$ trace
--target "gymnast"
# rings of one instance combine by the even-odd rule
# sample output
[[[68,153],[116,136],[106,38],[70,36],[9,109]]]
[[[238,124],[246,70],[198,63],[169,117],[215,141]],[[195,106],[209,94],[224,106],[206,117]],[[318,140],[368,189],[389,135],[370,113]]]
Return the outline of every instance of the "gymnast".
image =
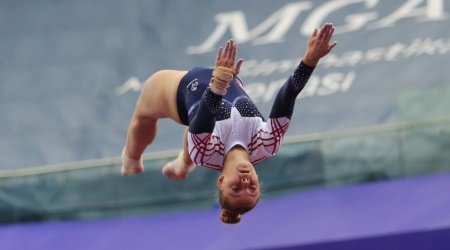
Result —
[[[158,119],[167,118],[185,126],[183,148],[176,159],[166,164],[161,171],[169,179],[180,180],[187,178],[189,173],[198,165],[210,168],[220,172],[217,182],[219,200],[222,210],[220,218],[225,223],[239,223],[241,215],[253,209],[259,200],[260,188],[258,176],[254,165],[275,155],[288,128],[292,116],[296,98],[304,87],[320,59],[326,55],[336,46],[336,42],[330,42],[335,28],[331,23],[326,23],[320,28],[313,31],[308,40],[305,53],[298,66],[280,89],[275,99],[268,120],[263,116],[244,90],[242,81],[238,76],[243,60],[236,60],[237,44],[232,40],[227,41],[225,47],[218,50],[214,69],[197,67],[188,71],[162,70],[151,75],[144,85],[137,102],[128,130],[126,142],[122,152],[122,175],[140,174],[144,169],[142,155],[146,147],[151,144],[157,132]]]

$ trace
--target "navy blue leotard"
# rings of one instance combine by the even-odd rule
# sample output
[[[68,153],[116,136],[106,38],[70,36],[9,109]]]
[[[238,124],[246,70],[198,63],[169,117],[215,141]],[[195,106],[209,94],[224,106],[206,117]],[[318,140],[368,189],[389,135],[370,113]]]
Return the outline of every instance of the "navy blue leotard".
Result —
[[[212,92],[208,86],[212,75],[212,69],[198,67],[191,70],[180,81],[177,94],[177,108],[182,123],[189,127],[188,140],[189,152],[192,159],[196,164],[212,168],[221,171],[224,157],[234,145],[241,145],[249,154],[251,162],[255,164],[267,158],[274,156],[278,150],[282,139],[287,130],[294,108],[296,98],[307,82],[314,69],[301,62],[294,72],[280,89],[276,97],[267,121],[244,90],[240,79],[236,77],[232,80],[225,96],[221,96]]]

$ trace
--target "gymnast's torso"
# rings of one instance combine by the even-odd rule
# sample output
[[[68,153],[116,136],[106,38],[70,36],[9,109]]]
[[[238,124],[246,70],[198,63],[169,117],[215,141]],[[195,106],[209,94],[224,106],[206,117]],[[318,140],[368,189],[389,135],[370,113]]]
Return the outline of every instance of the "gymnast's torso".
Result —
[[[249,154],[250,161],[255,164],[267,158],[274,156],[279,148],[281,140],[288,127],[290,119],[284,117],[266,120],[253,102],[244,90],[241,80],[236,76],[230,83],[230,87],[227,90],[227,94],[223,96],[215,116],[215,122],[213,131],[203,131],[200,133],[195,133],[189,132],[188,137],[189,152],[192,159],[196,164],[204,166],[220,171],[223,164],[224,157],[229,150],[235,146],[239,145],[246,149]],[[177,99],[178,112],[182,123],[188,126],[196,126],[190,123],[197,114],[202,97],[209,84],[213,69],[197,67],[189,71],[182,79],[178,88]]]

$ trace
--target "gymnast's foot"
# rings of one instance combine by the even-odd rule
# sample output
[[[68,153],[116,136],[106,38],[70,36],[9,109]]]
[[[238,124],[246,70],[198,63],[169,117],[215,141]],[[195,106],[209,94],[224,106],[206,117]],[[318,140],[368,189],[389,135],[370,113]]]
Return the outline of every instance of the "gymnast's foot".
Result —
[[[182,180],[186,178],[187,178],[189,172],[188,171],[184,171],[178,167],[177,168],[176,163],[177,159],[174,160],[165,164],[162,170],[162,174],[168,178],[174,180]]]
[[[188,177],[188,174],[195,168],[195,164],[193,163],[189,165],[186,165],[183,160],[183,151],[181,151],[176,159],[172,161],[165,164],[162,170],[162,174],[168,178],[174,180],[182,180]]]
[[[125,176],[132,175],[134,175],[142,173],[144,170],[143,162],[142,155],[140,159],[141,160],[137,160],[131,159],[127,156],[125,152],[125,147],[122,152],[122,161],[121,174]]]

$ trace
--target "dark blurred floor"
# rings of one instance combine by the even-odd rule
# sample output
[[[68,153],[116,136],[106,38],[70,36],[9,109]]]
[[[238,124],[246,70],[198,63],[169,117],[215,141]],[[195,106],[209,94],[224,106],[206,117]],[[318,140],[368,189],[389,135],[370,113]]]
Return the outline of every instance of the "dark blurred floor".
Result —
[[[67,249],[234,249],[358,249],[366,244],[367,249],[412,249],[411,244],[417,249],[443,249],[450,244],[449,230],[450,226],[450,173],[439,174],[381,182],[371,184],[324,189],[262,200],[255,210],[244,216],[240,224],[234,225],[225,225],[220,222],[218,207],[205,210],[145,217],[90,221],[54,221],[35,223],[4,225],[0,226],[1,249]]]

